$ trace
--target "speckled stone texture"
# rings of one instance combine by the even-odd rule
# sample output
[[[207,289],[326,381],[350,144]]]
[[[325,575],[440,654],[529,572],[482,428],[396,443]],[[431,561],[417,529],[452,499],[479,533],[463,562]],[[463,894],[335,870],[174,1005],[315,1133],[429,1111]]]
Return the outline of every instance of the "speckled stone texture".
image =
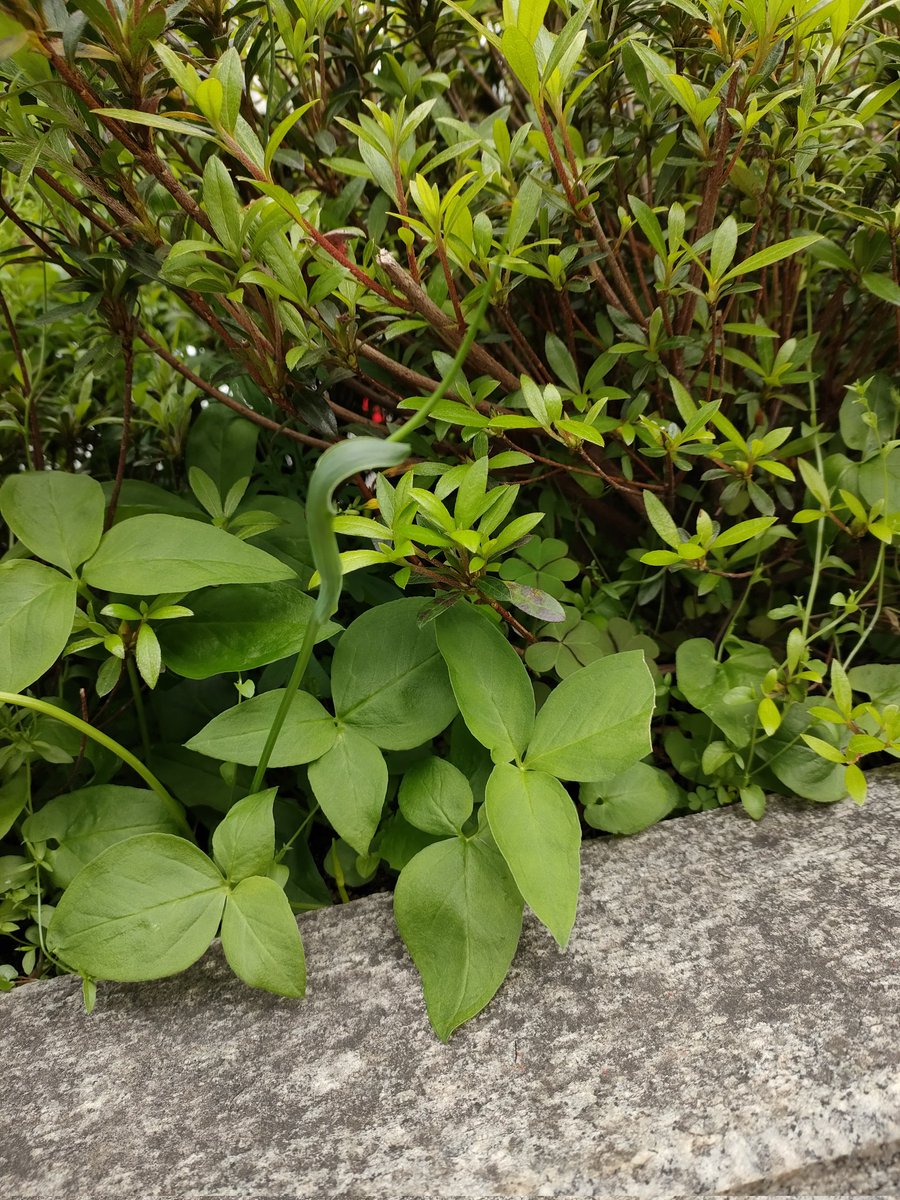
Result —
[[[393,927],[389,897],[377,896],[301,919],[311,980],[306,1002],[289,1002],[248,990],[230,976],[217,949],[183,977],[146,985],[101,985],[95,1015],[84,1016],[77,980],[31,985],[0,999],[0,1195],[5,1200],[290,1200],[294,1198],[509,1197],[900,1195],[900,877],[900,774],[874,778],[866,805],[817,806],[776,800],[759,826],[735,809],[669,822],[633,839],[592,842],[585,850],[581,909],[570,949],[561,955],[545,932],[529,921],[510,979],[487,1011],[442,1046],[429,1031],[414,970]]]

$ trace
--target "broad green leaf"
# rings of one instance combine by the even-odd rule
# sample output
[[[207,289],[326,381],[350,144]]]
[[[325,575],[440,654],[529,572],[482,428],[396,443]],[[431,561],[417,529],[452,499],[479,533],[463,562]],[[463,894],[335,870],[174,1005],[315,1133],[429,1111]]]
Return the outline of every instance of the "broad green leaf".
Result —
[[[15,560],[0,564],[0,691],[20,692],[34,682],[55,663],[63,651],[72,628],[77,596],[76,583],[53,569],[29,560]]]
[[[757,751],[781,787],[777,790],[818,803],[832,803],[842,800],[846,794],[843,777],[844,770],[842,765],[829,762],[818,755],[800,740],[800,735],[806,730],[814,727],[809,713],[798,703],[787,706],[779,728],[771,738],[757,740]]]
[[[393,750],[415,748],[440,733],[454,717],[456,708],[445,665],[438,650],[432,623],[419,628],[418,615],[422,607],[421,599],[400,599],[370,609],[352,623],[337,644],[332,667],[332,691],[337,717],[380,747]]]
[[[256,424],[220,405],[212,405],[202,411],[193,423],[188,437],[185,459],[187,469],[195,467],[203,470],[217,486],[221,495],[225,496],[236,481],[254,474],[256,466],[256,449],[260,430]],[[260,506],[264,507],[270,497],[266,497]]]
[[[292,998],[299,998],[305,994],[306,976],[304,951],[296,919],[284,891],[272,879],[253,876],[241,881],[228,895],[222,920],[221,938],[224,955],[235,974],[250,986]]]
[[[900,663],[883,663],[881,664],[870,664],[853,667],[848,674],[849,683],[855,691],[862,692],[870,697],[873,703],[879,706],[890,704],[900,705]]]
[[[275,851],[275,824],[273,814],[273,805],[277,789],[273,788],[244,797],[231,808],[213,832],[212,841],[212,858],[230,883],[241,881],[250,876],[266,874],[273,862]]]
[[[746,645],[735,651],[722,663],[717,663],[714,644],[707,639],[695,638],[681,643],[676,652],[676,674],[678,687],[692,707],[708,716],[735,747],[742,748],[750,742],[757,714],[758,693],[754,693],[774,664],[771,654],[762,646]],[[728,694],[739,688],[747,689],[746,698],[738,699]]]
[[[491,841],[481,834],[472,839],[451,838],[424,848],[402,869],[394,895],[394,911],[398,929],[421,976],[429,1019],[439,1038],[446,1042],[455,1028],[482,1010],[503,983],[516,950],[521,930],[523,903],[504,859]]]
[[[655,686],[641,650],[633,650],[606,656],[571,674],[553,690],[537,716],[526,759],[527,767],[566,779],[589,781],[620,773],[650,752],[650,723],[655,701]]]
[[[7,834],[24,809],[29,796],[28,779],[25,771],[19,771],[11,777],[5,785],[0,788],[0,840]]]
[[[585,821],[593,827],[615,835],[633,835],[660,821],[680,803],[681,795],[678,787],[667,773],[642,762],[638,762],[624,772],[601,784],[586,784],[582,786],[580,798],[585,807]]]
[[[155,833],[136,836],[104,850],[75,877],[58,902],[47,932],[48,947],[70,967],[93,978],[132,982],[173,975],[188,968],[204,953],[217,931],[228,891],[224,880],[210,859],[192,843],[168,834]]]
[[[219,584],[262,583],[290,578],[294,573],[272,556],[244,542],[221,529],[182,517],[161,514],[136,517],[117,524],[104,535],[97,551],[84,567],[84,579],[91,587],[134,595],[155,595],[165,592],[184,592]]]
[[[574,803],[559,781],[551,775],[507,764],[498,764],[493,769],[486,788],[486,812],[491,831],[525,901],[562,947],[566,945],[575,919],[580,881],[581,827]]]
[[[258,763],[283,694],[283,688],[261,694],[218,715],[185,744],[188,749],[222,761],[250,765]],[[305,692],[297,692],[275,744],[269,764],[271,768],[298,765],[312,761],[328,751],[337,737],[335,722],[319,702]]]
[[[894,305],[900,305],[900,288],[889,275],[875,273],[862,274],[861,281],[864,288],[878,298]]]
[[[276,583],[262,585],[244,584],[228,585],[207,589],[185,598],[184,602],[192,611],[193,617],[162,623],[156,630],[167,666],[178,674],[191,679],[201,679],[225,673],[246,672],[293,655],[300,649],[313,605],[312,599],[289,583]],[[332,637],[339,627],[327,622],[317,640]]]
[[[447,664],[454,693],[465,723],[476,739],[489,749],[495,761],[507,761],[521,757],[534,727],[534,692],[526,670],[512,646],[486,616],[468,605],[458,605],[440,616],[434,623],[440,650]]]
[[[58,843],[54,848],[44,847],[43,860],[49,868],[55,885],[65,889],[84,867],[109,847],[137,835],[153,833],[178,834],[181,829],[167,806],[154,791],[116,785],[102,785],[85,788],[53,798],[23,823],[23,836],[32,844],[53,842]]]
[[[399,789],[398,800],[401,813],[415,827],[428,833],[445,836],[459,833],[472,812],[474,803],[471,787],[465,775],[449,761],[430,756],[413,765],[405,774]]]
[[[59,471],[23,473],[7,477],[0,489],[0,513],[14,534],[38,557],[74,575],[76,569],[95,552],[103,531],[105,504],[103,491],[99,483],[89,475],[75,475]]]
[[[350,726],[340,730],[332,747],[309,766],[309,782],[321,809],[339,835],[361,855],[367,854],[381,817],[387,790],[388,772],[383,755],[371,741]]]

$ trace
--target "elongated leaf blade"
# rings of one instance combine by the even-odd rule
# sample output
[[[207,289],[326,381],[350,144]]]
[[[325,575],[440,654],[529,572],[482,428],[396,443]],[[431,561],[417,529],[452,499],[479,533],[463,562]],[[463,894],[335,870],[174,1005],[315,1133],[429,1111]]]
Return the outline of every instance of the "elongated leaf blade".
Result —
[[[486,811],[491,831],[525,901],[562,947],[566,945],[575,919],[580,882],[581,827],[573,801],[556,778],[543,772],[526,770],[509,764],[497,764],[491,774],[486,787]]]
[[[360,854],[366,854],[380,820],[387,790],[388,772],[382,753],[374,744],[351,727],[344,727],[339,733],[332,747],[309,767],[309,781],[320,807],[338,834]]]
[[[490,750],[495,761],[509,761],[522,755],[529,740],[534,724],[534,694],[527,672],[512,647],[489,619],[469,606],[457,605],[434,621],[440,650],[447,664],[454,693],[464,720],[471,733]]]

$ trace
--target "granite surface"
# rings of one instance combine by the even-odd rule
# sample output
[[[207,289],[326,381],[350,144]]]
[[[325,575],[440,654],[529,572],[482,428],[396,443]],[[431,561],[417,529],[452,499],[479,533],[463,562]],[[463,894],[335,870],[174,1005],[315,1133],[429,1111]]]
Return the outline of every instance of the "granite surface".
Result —
[[[24,987],[0,999],[0,1196],[5,1200],[287,1200],[291,1198],[511,1197],[900,1195],[900,774],[877,776],[864,808],[775,802],[759,826],[734,809],[669,822],[633,839],[595,841],[585,848],[581,910],[569,951],[561,955],[546,932],[529,921],[510,979],[489,1008],[442,1046],[429,1031],[414,970],[393,927],[389,897],[378,896],[301,918],[309,969],[309,997],[294,1003],[248,990],[230,976],[217,948],[182,977],[143,985],[101,984],[95,1014],[83,1015],[78,981],[65,979]]]

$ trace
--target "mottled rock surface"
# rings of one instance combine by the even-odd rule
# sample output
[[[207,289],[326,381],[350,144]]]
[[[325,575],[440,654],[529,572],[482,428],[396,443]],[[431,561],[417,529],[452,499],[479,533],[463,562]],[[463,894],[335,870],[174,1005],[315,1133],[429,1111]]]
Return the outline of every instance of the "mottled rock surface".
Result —
[[[311,980],[306,1002],[288,1002],[250,991],[230,976],[217,949],[182,977],[146,985],[101,985],[94,1017],[83,1015],[78,980],[31,985],[0,999],[0,1195],[5,1200],[233,1200],[311,1198],[663,1196],[900,1195],[900,876],[900,774],[878,776],[864,808],[775,802],[759,826],[732,810],[670,822],[632,840],[594,842],[586,848],[582,904],[570,950],[565,954],[531,921],[509,980],[489,1009],[442,1046],[429,1031],[414,970],[393,927],[389,897],[378,896],[301,919]]]

